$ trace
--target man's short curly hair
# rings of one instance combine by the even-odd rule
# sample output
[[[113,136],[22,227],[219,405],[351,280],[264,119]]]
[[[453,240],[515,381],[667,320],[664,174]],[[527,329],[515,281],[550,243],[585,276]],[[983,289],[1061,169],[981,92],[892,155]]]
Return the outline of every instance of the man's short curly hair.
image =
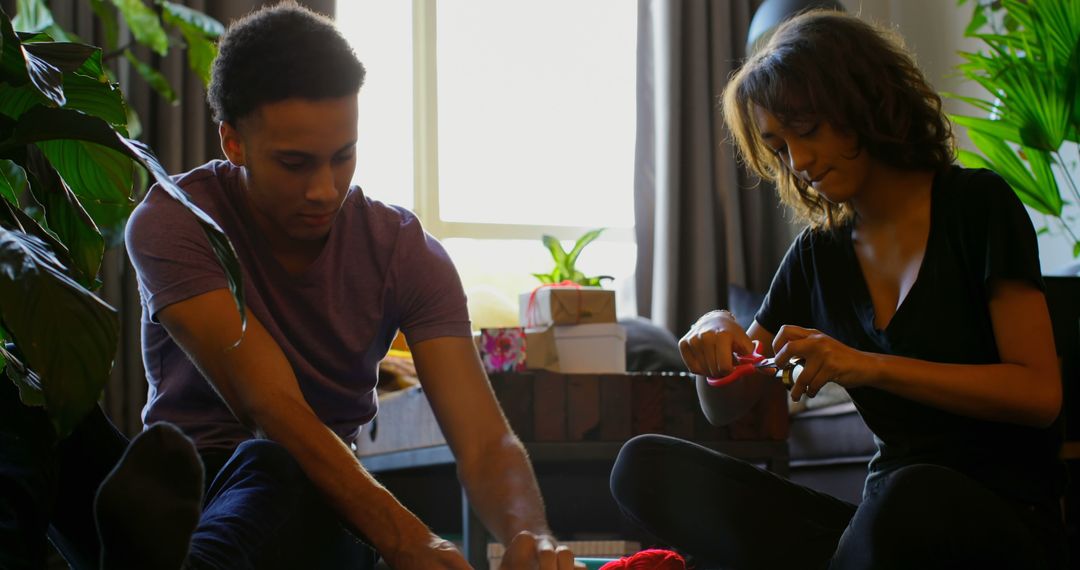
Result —
[[[365,76],[365,69],[348,43],[329,19],[293,2],[284,2],[254,12],[232,23],[219,42],[219,52],[213,64],[208,99],[216,121],[234,124],[264,104],[294,98],[315,100],[342,97],[358,93]]]
[[[852,213],[846,204],[832,204],[788,168],[763,141],[754,119],[754,106],[760,106],[786,125],[822,120],[857,136],[861,151],[888,165],[905,170],[939,170],[951,164],[955,155],[952,128],[942,111],[941,101],[916,65],[898,34],[846,14],[825,9],[801,14],[781,26],[763,48],[751,56],[726,84],[722,105],[726,123],[746,164],[758,175],[777,184],[780,200],[793,209],[796,216],[816,227],[834,227],[850,219]]]

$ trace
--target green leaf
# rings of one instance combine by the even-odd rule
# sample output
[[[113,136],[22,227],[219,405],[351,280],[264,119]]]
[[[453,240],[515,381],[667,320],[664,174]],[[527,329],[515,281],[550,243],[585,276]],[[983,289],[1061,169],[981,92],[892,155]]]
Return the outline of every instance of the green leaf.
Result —
[[[176,26],[184,37],[187,47],[187,55],[189,66],[202,80],[205,86],[209,84],[212,63],[217,53],[215,40],[224,33],[224,26],[218,21],[204,14],[181,5],[168,2],[162,2],[162,18],[168,24]]]
[[[1011,123],[1003,120],[994,120],[983,118],[958,115],[950,115],[949,117],[954,123],[993,137],[1007,141],[1019,143],[1021,140],[1020,131],[1017,125]]]
[[[216,222],[192,201],[186,192],[175,183],[147,146],[140,142],[123,137],[117,133],[105,122],[100,119],[72,110],[37,107],[24,114],[19,120],[12,135],[6,141],[0,141],[0,156],[5,149],[48,140],[71,139],[95,143],[123,153],[131,157],[150,173],[163,190],[183,205],[196,217],[209,241],[212,249],[222,266],[231,291],[241,316],[242,328],[246,328],[246,315],[241,268],[235,251],[224,232]]]
[[[25,51],[46,62],[63,72],[75,72],[80,70],[95,53],[101,54],[99,48],[79,43],[50,42],[36,43],[24,42],[23,47]]]
[[[6,83],[0,83],[0,113],[12,119],[17,119],[26,111],[33,107],[48,103],[47,99],[33,86],[28,83],[16,86]]]
[[[542,284],[550,284],[554,283],[554,282],[550,274],[536,273],[531,274],[538,279]]]
[[[570,267],[574,267],[576,261],[584,247],[599,237],[604,230],[604,228],[599,228],[587,232],[577,240],[572,250],[568,255],[568,261],[567,265]]]
[[[1040,235],[1039,236],[1048,234],[1050,230],[1048,226],[1044,226],[1036,231],[1036,235]]]
[[[987,24],[988,20],[982,7],[976,2],[973,8],[973,13],[970,22],[965,30],[964,35],[969,37],[975,35],[983,26]]]
[[[112,3],[116,6],[129,28],[136,41],[141,44],[145,45],[159,55],[165,55],[168,50],[168,38],[156,13],[141,0],[112,0]]]
[[[1080,257],[1080,241],[1076,241],[1078,242],[1074,243],[1073,250],[1073,257],[1075,258]]]
[[[40,378],[37,374],[30,370],[0,342],[0,365],[4,365],[4,373],[16,386],[19,391],[20,399],[24,405],[35,407],[43,407],[45,403],[44,393]]]
[[[12,26],[17,30],[22,31],[39,32],[45,30],[53,25],[54,21],[53,16],[42,0],[18,0],[16,6],[16,15],[12,20]]]
[[[1064,205],[1055,175],[1052,170],[1053,159],[1050,152],[1044,150],[1027,147],[1022,147],[1022,151],[1028,162],[1035,180],[1035,189],[1042,196],[1040,201],[1049,205],[1055,216],[1060,216]]]
[[[67,276],[62,265],[43,241],[20,232],[0,228],[0,314],[16,345],[24,357],[26,365],[40,377],[47,411],[61,438],[70,432],[94,406],[109,376],[118,341],[118,320],[115,310]]]
[[[176,94],[168,80],[162,74],[152,67],[138,59],[130,50],[124,50],[125,57],[142,78],[157,92],[169,102],[175,104],[178,99]]]
[[[1024,203],[1044,214],[1051,215],[1058,215],[1050,204],[1043,201],[1042,193],[1038,190],[1036,180],[1032,174],[1024,165],[1014,150],[1003,141],[984,135],[977,131],[969,131],[969,135],[973,143],[986,157],[985,163],[989,168],[1003,177],[1014,190]]]
[[[166,23],[198,32],[206,38],[211,39],[219,38],[225,31],[225,26],[219,21],[203,13],[173,2],[161,1],[162,17]]]
[[[105,39],[105,45],[108,50],[115,50],[118,46],[118,33],[119,29],[118,25],[116,8],[101,0],[90,0],[91,9],[97,17],[98,21],[102,28]]]
[[[45,218],[48,226],[67,247],[78,279],[84,287],[93,288],[96,280],[104,252],[104,240],[93,221],[65,182],[49,162],[41,151],[32,145],[27,148],[26,168],[31,190],[35,198],[45,211]]]
[[[130,157],[117,150],[87,141],[77,140],[49,139],[37,143],[52,164],[79,197],[115,203],[121,203],[131,200],[133,176],[133,165]]]
[[[541,239],[544,246],[548,249],[551,254],[553,259],[558,267],[564,266],[566,259],[566,253],[561,244],[560,241],[553,236],[544,234]]]
[[[122,94],[118,87],[106,81],[102,81],[76,73],[65,74],[65,93],[67,97],[66,108],[78,110],[103,119],[108,122],[122,134],[126,134],[126,127],[128,120],[128,110]]]
[[[6,199],[16,208],[20,207],[18,197],[27,189],[27,182],[25,172],[21,167],[12,161],[4,159],[0,161],[0,194]]]

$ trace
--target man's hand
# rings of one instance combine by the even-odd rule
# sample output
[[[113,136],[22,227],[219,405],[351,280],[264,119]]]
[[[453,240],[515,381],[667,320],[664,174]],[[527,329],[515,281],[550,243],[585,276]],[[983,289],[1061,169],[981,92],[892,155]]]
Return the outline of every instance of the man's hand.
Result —
[[[522,531],[514,537],[502,560],[500,570],[561,570],[584,569],[584,564],[575,563],[573,553],[565,546],[556,546],[556,542],[551,536],[534,534],[528,531]]]
[[[411,543],[396,552],[383,554],[388,564],[396,570],[472,570],[469,565],[461,554],[452,543],[432,534],[426,542],[419,542]]]

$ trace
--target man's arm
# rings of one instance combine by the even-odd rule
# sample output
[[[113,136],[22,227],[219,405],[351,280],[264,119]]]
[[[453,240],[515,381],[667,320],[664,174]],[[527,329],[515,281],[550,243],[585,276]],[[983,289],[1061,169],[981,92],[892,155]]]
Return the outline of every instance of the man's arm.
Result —
[[[437,419],[457,462],[459,475],[471,503],[484,523],[502,543],[512,548],[526,536],[538,536],[536,552],[541,569],[568,569],[573,567],[572,552],[561,547],[556,551],[546,519],[544,506],[530,462],[520,442],[510,429],[484,372],[471,338],[441,337],[419,342],[411,346],[419,377]],[[526,561],[528,567],[533,567],[534,561]]]
[[[452,546],[435,535],[364,470],[351,451],[316,415],[304,399],[290,364],[276,342],[256,318],[249,313],[247,329],[239,346],[232,346],[241,335],[239,315],[229,291],[219,289],[173,304],[159,311],[158,319],[211,383],[240,421],[282,445],[298,462],[305,473],[340,515],[362,533],[394,568],[469,568],[464,560]]]

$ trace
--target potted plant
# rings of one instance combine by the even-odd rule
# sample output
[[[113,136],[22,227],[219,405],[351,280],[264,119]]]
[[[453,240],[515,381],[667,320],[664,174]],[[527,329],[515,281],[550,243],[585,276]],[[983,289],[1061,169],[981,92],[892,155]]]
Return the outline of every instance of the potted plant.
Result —
[[[94,294],[106,242],[100,228],[122,226],[134,203],[135,167],[142,167],[164,190],[187,207],[199,221],[224,268],[239,309],[244,316],[240,264],[225,234],[171,179],[147,146],[129,137],[129,111],[121,93],[105,71],[101,49],[80,43],[56,40],[44,32],[16,32],[7,14],[0,9],[0,214],[0,366],[18,387],[24,403],[44,406],[59,436],[67,434],[95,404],[109,375],[118,340],[117,312]],[[29,1],[19,5],[38,18],[42,13],[26,9],[41,3]]]
[[[612,281],[613,277],[604,275],[589,277],[576,268],[576,262],[582,251],[587,245],[599,237],[605,228],[599,228],[587,232],[576,241],[570,252],[566,251],[559,240],[553,236],[544,234],[541,241],[551,254],[555,265],[550,273],[532,273],[543,285],[551,285],[569,282],[582,286],[601,286],[604,279]]]
[[[1075,214],[1080,203],[1077,157],[1065,151],[1080,141],[1080,2],[1055,0],[1004,0],[991,2],[974,0],[972,18],[965,35],[982,40],[985,49],[977,53],[962,52],[965,62],[957,67],[963,76],[986,89],[987,99],[945,94],[968,103],[983,112],[983,116],[951,115],[952,122],[965,128],[978,153],[960,149],[959,160],[967,166],[988,168],[1002,176],[1027,206],[1047,217],[1047,224],[1039,229],[1040,233],[1061,232],[1070,244],[1073,258],[1080,257],[1080,225]],[[959,6],[968,0],[958,0]]]

